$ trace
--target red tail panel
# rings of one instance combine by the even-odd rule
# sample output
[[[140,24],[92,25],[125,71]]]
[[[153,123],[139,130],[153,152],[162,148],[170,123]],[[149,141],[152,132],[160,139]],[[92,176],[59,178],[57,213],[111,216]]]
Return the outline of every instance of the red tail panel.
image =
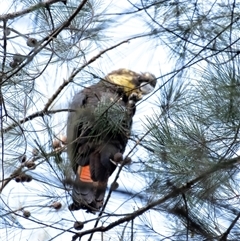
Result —
[[[93,180],[91,178],[90,170],[90,166],[88,165],[86,166],[79,166],[78,169],[79,179],[84,182],[93,182]]]

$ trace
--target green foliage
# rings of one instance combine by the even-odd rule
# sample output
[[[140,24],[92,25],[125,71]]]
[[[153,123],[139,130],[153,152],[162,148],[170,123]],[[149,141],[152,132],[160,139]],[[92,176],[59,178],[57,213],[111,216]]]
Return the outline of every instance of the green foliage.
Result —
[[[88,235],[88,240],[94,240],[95,232],[104,230],[103,241],[117,237],[122,240],[178,240],[238,240],[240,235],[239,212],[239,171],[240,87],[239,28],[240,4],[236,1],[190,1],[180,0],[124,1],[124,7],[120,6],[117,1],[83,1],[67,0],[65,5],[64,1],[52,0],[44,1],[32,0],[13,1],[5,8],[6,1],[1,1],[0,24],[1,55],[0,74],[0,102],[1,134],[0,138],[1,180],[1,227],[0,240],[15,240],[17,236],[21,240],[61,240]],[[119,64],[126,64],[130,68],[137,71],[151,71],[157,76],[158,86],[150,100],[146,99],[137,105],[137,111],[144,110],[144,116],[152,108],[153,115],[148,115],[138,136],[133,136],[126,154],[133,154],[133,165],[128,168],[121,167],[116,175],[116,182],[121,171],[120,182],[121,190],[109,195],[107,203],[111,204],[98,218],[82,212],[71,213],[67,208],[71,197],[72,173],[66,153],[67,142],[63,140],[69,101],[78,88],[84,88],[114,69]],[[95,110],[93,134],[96,136],[103,133],[107,136],[121,131],[125,134],[125,113],[117,101],[103,98]],[[79,232],[72,228],[76,220],[84,223],[84,229]],[[61,209],[56,210],[53,204],[59,201]],[[31,175],[29,184],[25,179]],[[150,108],[150,101],[154,102],[154,106]],[[137,183],[142,185],[138,190]],[[131,59],[126,61],[125,55]]]
[[[128,114],[125,109],[118,101],[121,101],[118,97],[114,100],[110,100],[106,98],[103,96],[97,107],[96,107],[94,115],[95,123],[93,128],[93,132],[100,132],[99,134],[103,136],[113,136],[115,137],[118,133],[122,133],[122,135],[127,135],[126,131],[130,125],[130,123],[128,123],[127,124],[125,120],[129,118],[129,122],[130,122],[130,118],[128,117]]]
[[[145,143],[155,152],[152,156],[150,164],[146,167],[150,176],[154,176],[155,180],[154,185],[150,189],[153,195],[161,196],[186,183],[190,183],[198,177],[202,177],[195,184],[192,189],[181,195],[173,201],[162,204],[170,213],[179,217],[185,224],[190,231],[210,239],[219,237],[224,224],[220,217],[225,215],[227,220],[232,221],[236,213],[235,204],[239,196],[235,194],[240,191],[236,181],[239,177],[239,171],[237,166],[239,162],[238,154],[239,148],[239,95],[240,97],[239,80],[239,59],[236,58],[229,63],[219,63],[219,59],[210,64],[205,68],[198,72],[198,82],[184,88],[175,85],[173,89],[173,82],[166,87],[161,89],[159,93],[162,103],[159,107],[159,111],[153,117],[148,119],[147,130],[150,130],[150,139]],[[220,229],[214,229],[217,225]],[[177,100],[175,104],[173,100]],[[234,239],[234,236],[229,235]]]

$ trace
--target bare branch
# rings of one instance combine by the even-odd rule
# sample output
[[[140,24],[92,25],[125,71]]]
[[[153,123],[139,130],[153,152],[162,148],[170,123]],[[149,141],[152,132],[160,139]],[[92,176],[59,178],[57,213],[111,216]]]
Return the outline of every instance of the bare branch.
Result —
[[[219,240],[220,241],[227,241],[227,237],[231,231],[234,226],[237,222],[240,217],[240,212],[233,221],[229,227]]]
[[[50,0],[46,1],[41,1],[38,3],[29,7],[29,8],[16,12],[0,15],[0,21],[4,21],[16,18],[32,12],[38,10],[36,9],[47,7],[53,4],[58,2],[62,2],[62,0]]]
[[[7,127],[8,128],[3,129],[3,133],[5,133],[13,129],[18,126],[27,122],[34,119],[34,118],[41,117],[46,116],[44,115],[49,115],[61,112],[67,112],[71,110],[68,109],[61,109],[57,110],[52,110],[44,111],[44,110],[36,112],[30,115],[19,121],[14,123]]]

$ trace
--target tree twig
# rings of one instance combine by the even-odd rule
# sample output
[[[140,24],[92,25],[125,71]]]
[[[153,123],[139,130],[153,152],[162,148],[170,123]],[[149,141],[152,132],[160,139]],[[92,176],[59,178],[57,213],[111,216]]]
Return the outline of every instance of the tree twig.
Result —
[[[223,234],[219,240],[220,241],[227,241],[227,237],[231,231],[234,226],[237,222],[240,217],[240,211],[229,227]]]
[[[20,125],[29,121],[37,117],[42,117],[46,115],[49,115],[61,112],[67,112],[71,110],[68,109],[60,109],[56,110],[52,110],[44,111],[44,110],[33,113],[17,122],[15,122],[7,127],[8,128],[3,129],[3,133],[5,133]]]
[[[26,14],[30,13],[34,11],[36,11],[36,9],[47,7],[50,5],[54,4],[55,3],[63,1],[61,0],[50,0],[46,1],[41,1],[38,3],[31,6],[30,7],[23,10],[17,12],[9,13],[1,15],[0,16],[0,21],[4,21],[12,19],[19,17],[21,17]]]

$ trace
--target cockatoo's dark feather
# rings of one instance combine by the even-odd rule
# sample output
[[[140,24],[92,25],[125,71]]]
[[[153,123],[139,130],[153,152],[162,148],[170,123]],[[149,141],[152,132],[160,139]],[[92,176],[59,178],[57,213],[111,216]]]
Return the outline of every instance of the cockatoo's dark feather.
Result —
[[[109,74],[104,78],[100,80],[98,83],[84,89],[75,95],[69,107],[70,110],[68,118],[67,129],[68,155],[73,169],[76,174],[72,195],[73,203],[68,207],[72,210],[77,210],[81,208],[91,211],[98,211],[102,206],[108,179],[115,169],[116,165],[114,158],[115,154],[123,154],[130,134],[132,122],[132,118],[136,111],[135,103],[141,99],[143,95],[148,93],[155,87],[156,81],[155,77],[151,74],[147,73],[139,74],[130,70],[124,69],[120,69]],[[148,84],[148,89],[144,87]]]

